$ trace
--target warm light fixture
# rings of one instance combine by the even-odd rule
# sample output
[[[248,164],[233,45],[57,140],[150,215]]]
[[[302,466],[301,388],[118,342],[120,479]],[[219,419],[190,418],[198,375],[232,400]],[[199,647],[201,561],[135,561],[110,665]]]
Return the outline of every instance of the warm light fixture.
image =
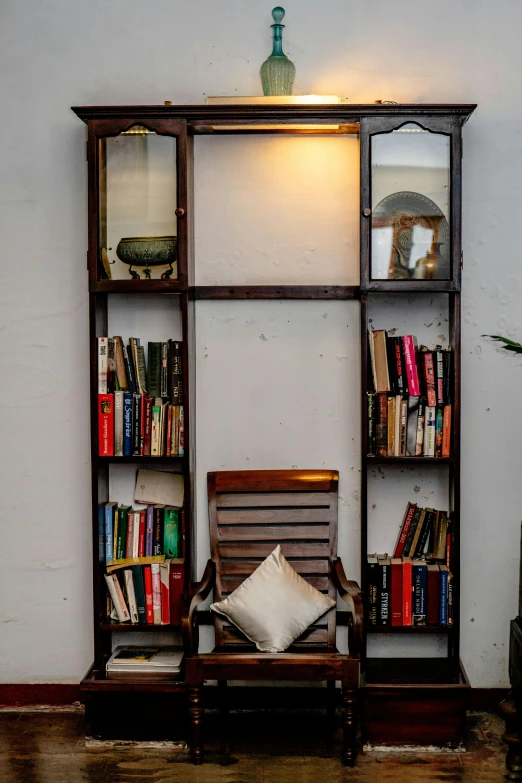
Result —
[[[207,98],[207,105],[328,105],[336,105],[345,102],[341,97],[333,95],[317,95],[289,96],[213,96]],[[340,127],[338,124],[288,124],[284,123],[264,125],[259,124],[245,125],[212,125],[214,131],[260,131],[303,130],[315,132],[320,131],[338,131]]]

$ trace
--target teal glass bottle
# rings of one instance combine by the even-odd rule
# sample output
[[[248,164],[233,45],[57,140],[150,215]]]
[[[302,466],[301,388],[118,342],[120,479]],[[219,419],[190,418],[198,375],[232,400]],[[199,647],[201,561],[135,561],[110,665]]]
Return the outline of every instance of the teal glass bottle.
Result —
[[[273,32],[273,49],[272,53],[262,65],[260,70],[264,96],[277,96],[292,95],[293,85],[296,71],[295,66],[282,51],[282,32],[284,27],[281,23],[285,15],[285,10],[281,7],[275,7],[272,11],[272,16],[275,22],[272,26]]]

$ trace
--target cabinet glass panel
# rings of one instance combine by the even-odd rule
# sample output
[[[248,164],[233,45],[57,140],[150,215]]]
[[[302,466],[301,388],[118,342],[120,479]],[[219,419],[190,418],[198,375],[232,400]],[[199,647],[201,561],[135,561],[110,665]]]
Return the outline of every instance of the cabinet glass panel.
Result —
[[[413,123],[409,123],[391,132],[373,135],[371,139],[371,191],[372,209],[371,252],[371,279],[416,280],[449,280],[451,267],[450,214],[450,136],[430,132]]]
[[[100,279],[124,280],[129,279],[178,279],[177,221],[176,214],[176,137],[160,135],[141,126],[136,125],[121,134],[100,140],[99,161],[99,275]]]

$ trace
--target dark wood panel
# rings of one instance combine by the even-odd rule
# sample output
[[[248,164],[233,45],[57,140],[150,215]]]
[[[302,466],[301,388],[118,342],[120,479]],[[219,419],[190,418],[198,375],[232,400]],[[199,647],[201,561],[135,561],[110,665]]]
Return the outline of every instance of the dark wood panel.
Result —
[[[312,540],[329,541],[329,526],[324,524],[323,525],[289,526],[283,525],[276,527],[259,527],[255,525],[237,526],[223,526],[218,528],[218,540],[221,542],[244,542],[243,546],[252,546],[251,542],[262,541],[283,541]]]
[[[270,555],[274,548],[273,544],[250,543],[248,544],[219,544],[219,552],[221,557],[230,558],[239,558],[244,557],[249,558],[256,557],[264,559]],[[281,549],[285,557],[289,558],[296,557],[310,558],[321,557],[329,558],[330,548],[327,543],[303,543],[295,544],[282,542]]]
[[[89,289],[91,293],[124,293],[128,294],[165,293],[177,294],[188,288],[178,280],[169,280],[153,279],[149,280],[143,279],[138,280],[130,279],[128,280],[91,280]]]
[[[294,642],[293,646],[297,646],[301,643],[316,644],[322,645],[327,643],[328,637],[328,630],[325,625],[324,627],[310,627]],[[252,643],[239,631],[232,626],[224,626],[221,636],[222,644],[245,644],[253,647]]]
[[[215,493],[244,492],[262,492],[266,491],[270,493],[279,491],[286,493],[290,491],[337,491],[338,477],[338,471],[309,469],[311,470],[222,471],[208,476],[215,476]]]
[[[286,494],[282,492],[276,493],[265,492],[267,493],[234,493],[232,494],[220,493],[217,499],[217,508],[243,508],[280,507],[284,506],[299,507],[321,506],[326,507],[330,506],[331,498],[330,494],[323,492],[294,492]]]
[[[233,561],[221,560],[217,564],[217,573],[222,576],[229,575],[250,575],[260,564],[260,560],[255,561],[249,560],[237,560]],[[289,561],[296,572],[301,575],[308,574],[328,574],[330,569],[329,561],[325,559],[321,560],[294,560],[289,557]]]
[[[263,524],[267,525],[291,523],[318,523],[323,522],[328,523],[330,519],[330,509],[318,508],[306,509],[299,508],[295,509],[254,509],[217,511],[217,521],[218,525],[256,525]]]
[[[359,286],[342,286],[338,285],[316,286],[281,285],[277,286],[267,285],[255,285],[253,286],[194,286],[194,295],[196,300],[247,299],[290,299],[353,300],[359,298]]]
[[[245,579],[249,575],[245,575],[242,577],[235,577],[221,578],[221,582],[222,594],[230,593],[242,584]],[[310,577],[310,576],[305,580],[316,589],[320,591],[327,591],[329,587],[329,578],[326,576],[316,576]]]

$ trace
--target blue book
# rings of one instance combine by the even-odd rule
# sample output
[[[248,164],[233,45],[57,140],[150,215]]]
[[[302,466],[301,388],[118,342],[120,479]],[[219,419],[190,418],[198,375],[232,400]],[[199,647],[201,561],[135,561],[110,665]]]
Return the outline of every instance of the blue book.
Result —
[[[105,504],[105,560],[106,564],[110,563],[113,559],[113,546],[114,542],[113,533],[114,512],[117,504],[113,502]]]
[[[413,625],[426,625],[427,603],[427,566],[424,560],[413,560],[412,565],[413,599]]]
[[[105,559],[105,504],[101,503],[98,507],[99,538],[99,562],[103,563]]]
[[[133,395],[129,392],[124,392],[123,411],[123,456],[132,456],[132,405]]]
[[[447,616],[448,594],[448,568],[444,565],[440,565],[440,610],[439,619],[440,625],[447,625]]]

